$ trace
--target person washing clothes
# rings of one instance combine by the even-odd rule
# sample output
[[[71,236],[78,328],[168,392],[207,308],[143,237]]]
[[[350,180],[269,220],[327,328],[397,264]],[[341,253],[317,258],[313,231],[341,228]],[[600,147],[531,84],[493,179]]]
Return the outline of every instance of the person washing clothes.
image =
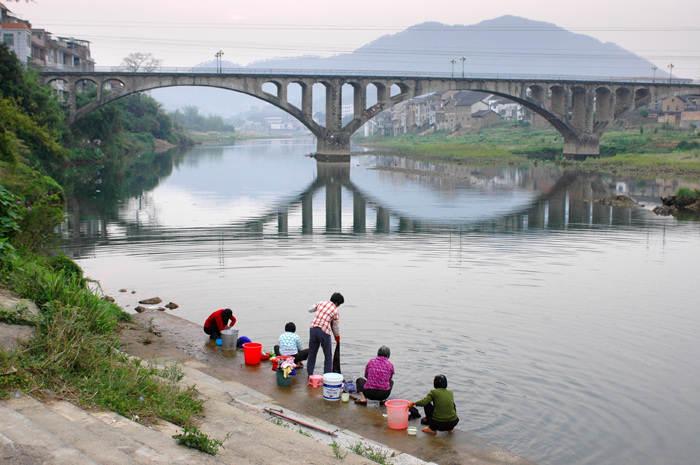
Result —
[[[357,390],[360,395],[359,399],[355,400],[356,404],[367,405],[367,399],[374,400],[378,400],[382,405],[389,396],[393,387],[394,365],[389,361],[390,353],[390,349],[385,346],[381,346],[377,353],[377,357],[370,360],[366,366],[365,371],[365,377],[358,378],[356,381]]]
[[[429,425],[421,430],[426,433],[434,434],[438,431],[449,431],[449,433],[454,433],[454,429],[459,421],[456,411],[453,393],[447,389],[447,380],[445,376],[441,374],[434,377],[434,389],[430,391],[426,397],[419,401],[409,403],[409,408],[416,406],[424,406],[425,418],[421,419],[421,423]]]
[[[222,345],[221,338],[221,332],[225,329],[229,329],[235,325],[236,319],[233,315],[231,309],[227,308],[225,309],[220,309],[212,313],[206,320],[203,328],[205,333],[210,336],[210,340],[216,340],[216,345]]]
[[[340,342],[339,322],[339,314],[338,307],[344,303],[344,298],[340,293],[336,292],[331,296],[330,301],[320,301],[310,307],[309,312],[315,312],[316,314],[310,326],[309,351],[307,366],[307,372],[309,376],[314,374],[316,359],[319,348],[322,348],[324,355],[324,369],[323,373],[330,373],[332,370],[331,335],[334,335],[336,342]]]
[[[296,329],[296,325],[292,322],[290,322],[285,325],[285,332],[279,338],[279,344],[274,346],[274,352],[276,356],[294,356],[294,363],[296,364],[296,368],[303,368],[302,361],[307,360],[309,353],[309,349],[303,349],[303,345],[299,336],[295,333]]]

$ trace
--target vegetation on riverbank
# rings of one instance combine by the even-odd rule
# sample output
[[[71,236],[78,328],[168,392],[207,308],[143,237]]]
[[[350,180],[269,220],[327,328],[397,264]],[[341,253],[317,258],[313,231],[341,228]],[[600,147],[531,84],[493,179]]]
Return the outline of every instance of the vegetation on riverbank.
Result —
[[[60,181],[79,175],[82,170],[99,178],[99,168],[107,161],[124,160],[123,151],[148,146],[154,137],[168,134],[153,134],[166,128],[165,121],[149,99],[137,96],[125,100],[101,121],[97,115],[90,126],[85,120],[84,127],[69,131],[62,126],[65,114],[49,89],[39,85],[35,74],[27,73],[5,46],[0,46],[0,286],[25,299],[35,302],[39,310],[38,314],[0,308],[0,322],[32,326],[34,334],[10,353],[0,348],[0,399],[19,389],[40,397],[58,397],[89,405],[99,405],[142,422],[156,422],[160,417],[182,426],[191,425],[194,417],[202,412],[202,404],[192,389],[183,389],[176,384],[182,376],[176,368],[160,369],[132,360],[119,351],[118,323],[131,317],[117,306],[101,298],[76,263],[56,251],[56,228],[63,220],[65,197]],[[94,137],[102,134],[106,134],[96,143]],[[156,128],[154,121],[164,122]]]
[[[226,145],[230,145],[236,142],[244,140],[261,139],[267,139],[276,138],[273,136],[245,131],[227,132],[218,132],[214,131],[204,132],[190,131],[188,135],[194,142],[197,145],[213,146]]]
[[[411,133],[392,137],[376,136],[358,139],[359,144],[371,147],[380,152],[388,152],[466,164],[484,165],[493,164],[517,164],[527,162],[554,162],[569,166],[574,165],[585,170],[653,176],[654,175],[700,178],[700,136],[696,130],[680,130],[667,124],[656,125],[652,128],[625,131],[616,130],[605,133],[601,140],[601,157],[578,162],[566,160],[562,157],[563,141],[561,134],[552,128],[534,129],[523,123],[504,122],[487,129],[469,133],[456,133],[436,132],[422,135]]]

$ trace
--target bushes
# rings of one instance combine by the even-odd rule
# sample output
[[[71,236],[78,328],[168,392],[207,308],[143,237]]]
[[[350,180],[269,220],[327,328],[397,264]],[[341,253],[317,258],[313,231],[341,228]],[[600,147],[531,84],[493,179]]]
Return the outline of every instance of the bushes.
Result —
[[[2,160],[15,164],[18,160],[16,153],[20,145],[14,140],[19,139],[26,145],[26,158],[34,168],[51,172],[62,166],[66,159],[66,150],[58,144],[55,134],[45,126],[42,125],[25,112],[22,107],[14,101],[0,97],[0,150]]]
[[[189,142],[186,136],[174,127],[171,118],[160,109],[160,104],[153,98],[145,94],[132,94],[114,101],[90,113],[74,124],[72,130],[70,145],[83,151],[90,150],[108,157],[114,154],[132,153],[136,151],[151,150],[154,146],[154,138],[166,140],[177,145],[182,141]],[[86,156],[83,152],[82,159],[101,158],[94,156]],[[82,97],[87,102],[92,94],[92,92]]]
[[[675,196],[680,200],[689,200],[692,202],[700,198],[700,189],[693,189],[685,187],[681,187],[683,188],[679,188]]]
[[[686,140],[682,140],[676,145],[676,150],[681,151],[690,151],[700,149],[700,144],[697,140],[693,141]]]
[[[18,233],[20,229],[18,223],[21,217],[19,211],[19,206],[15,197],[0,184],[0,270],[4,268],[11,260],[15,258],[15,249],[10,240]]]

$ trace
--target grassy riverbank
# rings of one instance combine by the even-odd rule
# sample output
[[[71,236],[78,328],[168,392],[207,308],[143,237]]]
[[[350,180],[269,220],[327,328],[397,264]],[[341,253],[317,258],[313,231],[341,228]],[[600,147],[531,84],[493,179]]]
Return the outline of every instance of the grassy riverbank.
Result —
[[[452,133],[438,132],[424,135],[406,134],[394,137],[377,136],[357,139],[358,144],[373,148],[379,152],[385,152],[463,164],[492,165],[551,162],[588,170],[645,176],[669,176],[700,179],[700,137],[696,131],[689,130],[681,131],[667,125],[660,125],[643,129],[610,131],[601,138],[601,157],[578,162],[566,160],[562,157],[563,141],[561,134],[551,128],[534,129],[526,125],[504,122],[493,127],[472,133]]]
[[[0,377],[0,398],[5,398],[12,392],[21,391],[41,399],[66,399],[85,406],[98,406],[114,411],[137,421],[148,424],[164,419],[182,426],[191,425],[194,417],[202,412],[202,404],[191,389],[181,389],[176,383],[182,374],[175,368],[160,369],[131,359],[119,351],[117,323],[131,318],[115,305],[100,298],[86,287],[84,281],[79,275],[68,271],[56,260],[38,260],[30,257],[22,269],[16,268],[3,275],[2,286],[37,303],[40,310],[38,315],[0,310],[0,321],[33,326],[35,333],[11,354],[0,350],[0,373],[7,373]]]
[[[64,219],[66,182],[78,178],[92,185],[92,193],[104,188],[101,170],[107,163],[122,164],[124,173],[133,165],[128,162],[141,159],[140,152],[145,148],[154,149],[156,139],[166,140],[173,144],[189,145],[187,139],[160,110],[159,104],[146,95],[129,96],[90,114],[69,130],[62,123],[67,115],[48,87],[40,85],[36,74],[27,71],[6,46],[0,44],[0,67],[3,71],[0,81],[0,288],[37,305],[36,313],[0,304],[0,322],[7,325],[20,325],[32,328],[31,336],[9,353],[0,343],[0,399],[18,391],[28,392],[39,398],[61,398],[88,405],[98,405],[142,422],[154,422],[161,418],[183,426],[191,424],[202,411],[202,405],[191,389],[182,389],[175,384],[180,375],[176,369],[161,370],[133,361],[121,352],[117,324],[131,317],[116,305],[101,298],[99,291],[93,289],[78,265],[58,252],[56,228]]]
[[[248,140],[263,139],[272,139],[285,138],[290,136],[276,136],[246,131],[228,132],[218,132],[214,131],[204,132],[190,131],[188,133],[188,137],[197,145],[211,146],[226,145],[230,145],[236,142]]]

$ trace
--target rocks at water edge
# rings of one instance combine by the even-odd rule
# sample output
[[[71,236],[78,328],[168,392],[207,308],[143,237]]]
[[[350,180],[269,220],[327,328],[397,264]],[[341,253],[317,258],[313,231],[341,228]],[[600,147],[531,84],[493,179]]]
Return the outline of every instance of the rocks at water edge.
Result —
[[[148,309],[142,306],[137,306],[136,308],[135,306],[135,311],[139,313],[143,313],[144,312]]]
[[[662,205],[654,208],[652,211],[658,215],[666,216],[693,213],[697,214],[700,213],[700,199],[691,197],[681,196],[679,197],[674,195],[669,197],[661,198]]]
[[[139,301],[140,304],[149,305],[153,305],[158,304],[162,302],[162,299],[158,297],[152,297],[154,298],[150,298],[142,300]]]
[[[628,208],[633,207],[642,206],[644,205],[639,205],[636,201],[625,195],[615,195],[609,197],[595,200],[598,203],[608,206],[621,207],[626,207]]]
[[[179,305],[173,302],[169,302],[169,303],[165,305],[166,308],[172,310],[179,308]]]

